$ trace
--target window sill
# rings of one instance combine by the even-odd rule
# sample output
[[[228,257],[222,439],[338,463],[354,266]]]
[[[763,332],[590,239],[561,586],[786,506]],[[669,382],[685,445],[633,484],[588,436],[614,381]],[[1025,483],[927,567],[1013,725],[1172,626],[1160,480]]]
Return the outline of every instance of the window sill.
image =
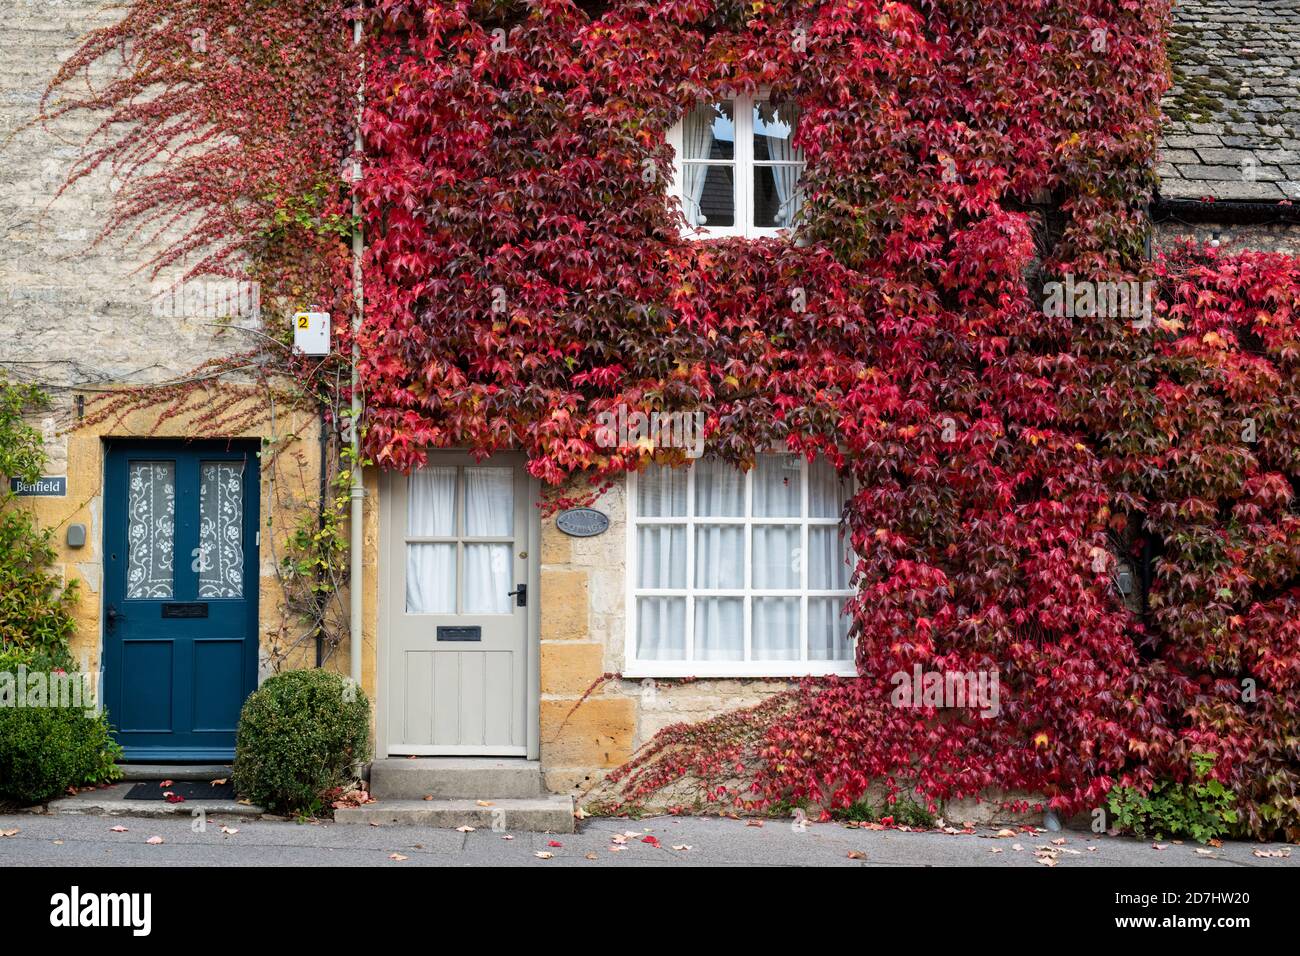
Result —
[[[796,680],[806,677],[840,676],[850,678],[858,676],[854,663],[848,661],[768,662],[704,662],[659,661],[655,662],[630,662],[623,668],[622,677],[628,679],[678,679],[682,678],[723,679],[762,678]]]

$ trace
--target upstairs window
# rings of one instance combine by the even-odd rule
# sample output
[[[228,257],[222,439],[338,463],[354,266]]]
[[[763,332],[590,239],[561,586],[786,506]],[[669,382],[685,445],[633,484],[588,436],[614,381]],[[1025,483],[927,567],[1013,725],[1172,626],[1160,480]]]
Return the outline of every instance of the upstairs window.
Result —
[[[791,104],[776,105],[762,97],[741,96],[697,106],[674,127],[671,136],[677,159],[674,191],[695,237],[778,235],[796,223],[802,202],[801,181],[805,163],[802,152],[793,146],[798,116]]]

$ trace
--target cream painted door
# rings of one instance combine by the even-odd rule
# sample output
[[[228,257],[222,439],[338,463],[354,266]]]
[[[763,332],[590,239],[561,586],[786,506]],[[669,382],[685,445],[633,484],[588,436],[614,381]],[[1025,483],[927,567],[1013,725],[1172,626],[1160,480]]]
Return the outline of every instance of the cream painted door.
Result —
[[[481,462],[459,453],[433,453],[425,467],[391,481],[387,558],[390,562],[388,606],[388,751],[392,754],[526,755],[526,734],[528,601],[528,555],[529,483],[522,456],[503,453]]]

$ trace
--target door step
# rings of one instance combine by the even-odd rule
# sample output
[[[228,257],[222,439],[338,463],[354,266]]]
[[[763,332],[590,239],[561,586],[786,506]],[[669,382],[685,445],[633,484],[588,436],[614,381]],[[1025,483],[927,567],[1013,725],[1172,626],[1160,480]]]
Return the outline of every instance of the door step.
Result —
[[[385,800],[361,806],[335,810],[335,821],[340,824],[409,825],[448,828],[468,826],[483,830],[496,831],[574,833],[573,801],[571,796],[549,795],[529,798],[499,799],[485,802],[487,807],[471,799]]]
[[[426,797],[445,800],[488,800],[495,801],[543,797],[547,795],[539,762],[520,759],[485,757],[481,758],[427,757],[410,758],[392,757],[374,761],[370,773],[370,793],[377,800],[407,800],[422,801]]]
[[[121,781],[130,782],[158,780],[209,781],[231,777],[232,767],[228,764],[158,764],[125,763],[116,765],[122,773]]]

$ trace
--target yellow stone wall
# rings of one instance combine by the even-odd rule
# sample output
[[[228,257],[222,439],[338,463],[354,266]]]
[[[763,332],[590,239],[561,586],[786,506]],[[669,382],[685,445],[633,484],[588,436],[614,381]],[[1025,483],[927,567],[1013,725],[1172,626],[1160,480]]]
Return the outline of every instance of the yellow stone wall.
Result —
[[[47,437],[46,450],[50,460],[43,474],[67,476],[67,496],[18,498],[17,505],[34,513],[42,525],[53,528],[58,567],[67,581],[79,581],[80,598],[74,610],[77,628],[71,647],[74,658],[93,671],[98,670],[102,643],[103,501],[104,442],[108,439],[175,439],[194,438],[269,439],[262,451],[260,516],[261,538],[259,578],[259,681],[274,671],[315,666],[315,647],[310,639],[291,646],[308,631],[306,622],[287,613],[276,569],[290,534],[304,513],[315,514],[320,474],[320,419],[312,413],[278,406],[274,415],[258,413],[251,427],[229,433],[211,428],[202,419],[213,407],[233,403],[226,418],[238,419],[240,409],[267,410],[265,392],[249,386],[212,385],[201,400],[191,400],[189,411],[165,418],[158,408],[143,408],[124,416],[82,426],[64,408],[51,410],[65,425],[62,431]],[[86,545],[70,549],[66,543],[67,526],[76,522],[86,525]],[[348,647],[346,639],[325,666],[341,673],[348,673]],[[89,421],[94,419],[95,402],[89,396],[85,407]]]
[[[732,709],[753,705],[790,684],[783,680],[720,680],[672,681],[601,679],[606,675],[617,675],[624,667],[626,624],[626,483],[618,482],[593,505],[610,516],[610,528],[602,534],[591,538],[573,538],[558,530],[553,516],[541,519],[540,623],[541,761],[549,789],[580,795],[633,755],[661,729],[677,722],[704,720]]]

